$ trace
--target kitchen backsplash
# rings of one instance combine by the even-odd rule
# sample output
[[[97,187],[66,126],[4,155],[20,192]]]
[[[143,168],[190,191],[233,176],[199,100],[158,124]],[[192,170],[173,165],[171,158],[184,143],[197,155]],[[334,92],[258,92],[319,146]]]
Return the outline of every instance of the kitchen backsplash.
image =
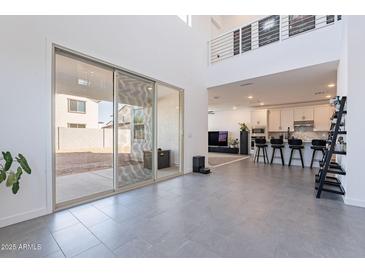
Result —
[[[328,135],[328,132],[326,131],[320,131],[322,132],[317,131],[313,131],[313,128],[302,128],[295,130],[296,131],[290,133],[290,137],[294,136],[294,138],[303,139],[301,140],[306,141],[314,139],[327,139]],[[286,132],[279,132],[273,133],[275,132],[269,132],[269,140],[271,137],[278,138],[281,136],[282,134],[285,139],[287,134]]]

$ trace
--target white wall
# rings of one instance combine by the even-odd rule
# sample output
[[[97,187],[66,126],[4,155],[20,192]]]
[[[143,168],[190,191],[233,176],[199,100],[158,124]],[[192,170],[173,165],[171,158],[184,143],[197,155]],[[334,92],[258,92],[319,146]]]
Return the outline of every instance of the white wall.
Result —
[[[236,138],[240,138],[240,132],[238,123],[242,122],[247,124],[250,129],[251,117],[251,108],[242,108],[242,109],[222,111],[218,111],[214,114],[208,114],[208,127],[209,131],[229,131],[229,137]]]
[[[365,190],[363,166],[364,150],[364,140],[365,130],[361,120],[364,115],[364,104],[365,100],[364,83],[364,73],[365,59],[364,48],[365,38],[364,34],[365,22],[365,16],[344,16],[345,27],[344,32],[345,41],[344,50],[341,56],[339,78],[340,87],[339,94],[348,96],[347,107],[348,112],[346,121],[347,139],[347,144],[346,167],[347,174],[345,178],[346,182],[346,190],[345,201],[347,204],[365,207]]]
[[[237,56],[210,65],[208,69],[208,87],[212,87],[262,76],[304,67],[332,61],[338,61],[341,49],[342,21],[338,21],[333,25],[319,29],[264,46],[254,50],[249,51]]]
[[[342,96],[346,96],[348,91],[348,73],[347,50],[347,45],[348,41],[347,32],[347,17],[343,15],[342,37],[341,46],[340,57],[337,70],[337,95]],[[337,162],[347,171],[347,156],[341,155],[337,155],[336,158]],[[347,187],[347,180],[348,176],[338,175],[346,191]],[[347,142],[347,136],[345,135],[341,137],[343,137],[345,142]],[[345,121],[346,122],[347,118]]]
[[[217,24],[212,24],[211,29],[211,38],[214,38],[229,31],[231,31],[240,27],[245,26],[252,23],[265,17],[267,17],[267,15],[215,15],[211,17],[216,23]]]
[[[19,221],[51,212],[52,208],[52,154],[51,143],[52,133],[51,100],[52,42],[71,49],[163,81],[185,89],[185,155],[184,172],[192,171],[192,156],[199,154],[207,155],[207,127],[206,53],[210,27],[210,16],[193,16],[192,29],[176,16],[18,16],[1,16],[0,21],[0,64],[0,80],[2,85],[0,93],[0,121],[1,125],[0,150],[9,150],[15,153],[20,152],[26,155],[33,170],[32,175],[23,176],[19,193],[15,196],[11,194],[11,190],[5,188],[4,184],[0,185],[0,227]]]

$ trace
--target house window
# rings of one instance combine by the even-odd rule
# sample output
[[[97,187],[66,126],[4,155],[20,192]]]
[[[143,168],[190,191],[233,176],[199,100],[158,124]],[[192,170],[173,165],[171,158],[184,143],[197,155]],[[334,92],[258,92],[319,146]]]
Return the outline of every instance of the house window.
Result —
[[[279,41],[279,35],[280,29],[279,31],[280,20],[280,16],[278,15],[273,15],[259,21],[259,47],[269,44],[273,42]]]
[[[86,128],[86,124],[71,123],[68,123],[68,128]]]
[[[84,101],[76,100],[72,99],[68,99],[68,112],[81,113],[86,113],[86,102]]]
[[[315,28],[315,16],[313,15],[289,15],[289,36],[293,36],[298,34]]]

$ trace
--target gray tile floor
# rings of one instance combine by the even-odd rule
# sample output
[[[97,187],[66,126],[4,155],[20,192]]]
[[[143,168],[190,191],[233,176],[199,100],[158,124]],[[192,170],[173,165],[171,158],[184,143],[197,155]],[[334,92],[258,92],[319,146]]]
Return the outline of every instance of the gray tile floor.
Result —
[[[0,257],[243,257],[365,257],[365,209],[347,206],[339,200],[327,195],[325,199],[318,200],[314,197],[313,182],[314,170],[302,169],[298,167],[266,166],[262,164],[255,164],[250,160],[244,160],[214,169],[211,175],[190,174],[161,183],[125,193],[43,217],[0,229],[0,242],[4,248],[8,244],[15,244],[17,251],[1,250]],[[42,248],[37,250],[27,248],[19,249],[19,244],[40,244]]]

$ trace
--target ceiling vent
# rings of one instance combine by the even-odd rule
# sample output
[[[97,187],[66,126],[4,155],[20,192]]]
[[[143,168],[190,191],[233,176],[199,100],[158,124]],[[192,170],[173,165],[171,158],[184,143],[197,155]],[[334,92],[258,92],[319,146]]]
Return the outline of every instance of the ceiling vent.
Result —
[[[323,91],[317,91],[319,92],[315,92],[314,95],[322,95],[326,93]]]
[[[246,83],[240,84],[241,87],[253,85],[253,83],[251,82]]]
[[[214,115],[216,113],[214,111],[210,110],[209,112],[208,110],[208,115]]]

